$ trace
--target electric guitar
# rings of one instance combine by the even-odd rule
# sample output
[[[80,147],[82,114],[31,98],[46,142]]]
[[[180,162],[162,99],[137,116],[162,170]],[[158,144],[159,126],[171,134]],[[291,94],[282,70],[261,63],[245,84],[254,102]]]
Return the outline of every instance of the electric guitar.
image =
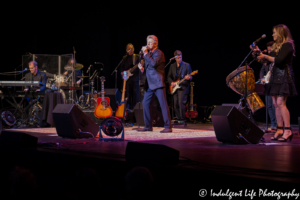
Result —
[[[169,86],[170,92],[172,95],[174,94],[177,89],[181,88],[180,84],[185,80],[186,80],[184,77],[183,79],[179,81],[179,80],[178,78],[175,82],[174,80],[175,86],[171,87],[173,86]],[[190,76],[194,75],[198,73],[198,70],[195,70],[197,71],[194,71],[190,74],[187,75]]]
[[[139,63],[137,64],[133,67],[131,68],[127,71],[122,72],[125,74],[125,72],[126,72],[127,75],[126,76],[126,78],[123,74],[123,79],[127,81],[130,77],[134,75],[132,72],[137,68]],[[139,62],[143,65],[144,65],[145,60],[143,59]]]
[[[94,115],[98,118],[106,118],[112,116],[112,108],[110,106],[110,101],[109,97],[104,97],[105,92],[104,91],[104,85],[105,77],[101,76],[103,77],[100,77],[101,83],[101,97],[97,98],[97,106],[94,112]]]
[[[127,75],[127,71],[124,71],[124,75],[123,75],[124,77],[123,88],[121,102],[118,106],[118,107],[115,113],[115,117],[122,118],[123,118],[124,115],[124,119],[125,118],[127,114],[127,112],[125,108],[125,104],[124,100],[125,98],[126,84],[126,80],[128,79]],[[124,108],[125,110],[125,117],[124,114]]]
[[[190,104],[187,104],[186,106],[187,110],[186,113],[186,117],[190,119],[192,118],[196,118],[198,115],[198,113],[196,109],[197,109],[197,105],[195,104],[193,104],[193,95],[194,97],[193,92],[194,82],[191,82],[190,84],[191,88],[190,95]]]

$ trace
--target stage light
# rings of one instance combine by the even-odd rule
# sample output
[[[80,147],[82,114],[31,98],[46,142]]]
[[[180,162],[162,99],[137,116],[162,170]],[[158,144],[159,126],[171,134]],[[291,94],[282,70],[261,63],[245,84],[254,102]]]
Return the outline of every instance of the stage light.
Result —
[[[124,129],[122,121],[119,118],[115,117],[109,117],[105,119],[104,119],[99,129],[99,141],[102,140],[124,140]],[[107,137],[103,137],[102,135],[102,131]],[[121,134],[121,135],[119,138],[118,136]]]

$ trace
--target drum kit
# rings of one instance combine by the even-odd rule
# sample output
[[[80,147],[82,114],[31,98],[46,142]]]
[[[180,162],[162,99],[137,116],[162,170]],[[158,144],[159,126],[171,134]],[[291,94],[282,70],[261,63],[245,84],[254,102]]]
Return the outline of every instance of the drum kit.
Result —
[[[59,89],[60,93],[61,93],[66,104],[70,103],[78,105],[80,108],[84,109],[91,108],[95,108],[97,104],[97,99],[95,99],[94,95],[93,94],[98,92],[94,90],[94,79],[90,79],[90,84],[85,84],[84,86],[83,82],[84,78],[88,78],[90,76],[77,76],[77,78],[81,79],[81,83],[82,83],[81,87],[77,84],[72,81],[72,75],[74,71],[83,69],[84,66],[82,64],[76,63],[74,67],[71,65],[67,65],[63,68],[67,71],[67,73],[62,75],[50,74],[45,72],[47,77],[47,81],[46,86],[48,89],[57,90]],[[91,88],[91,92],[85,94],[83,93],[84,89],[83,88],[85,87],[89,87]],[[82,92],[80,97],[79,98],[77,97],[76,90],[81,90]],[[67,98],[66,91],[68,92],[68,96]],[[70,74],[69,76],[66,74]]]

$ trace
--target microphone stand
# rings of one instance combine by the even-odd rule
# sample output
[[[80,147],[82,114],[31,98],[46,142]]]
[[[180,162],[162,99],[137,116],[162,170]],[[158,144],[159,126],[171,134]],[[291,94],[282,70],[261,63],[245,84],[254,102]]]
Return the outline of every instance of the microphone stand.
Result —
[[[115,73],[115,87],[117,90],[117,70],[121,63],[123,62],[124,58],[128,57],[127,56],[127,53],[125,56],[124,55],[122,59],[117,66],[111,74],[112,77],[113,73]]]
[[[248,64],[246,60],[252,52],[253,52],[254,48],[252,48],[248,54],[241,63],[237,69],[238,69],[243,65],[241,64],[245,63],[245,71],[246,69],[245,75],[246,73],[245,82],[245,92],[241,100],[240,99],[240,103],[241,103],[243,99],[245,104],[246,108],[248,104],[247,102],[247,99],[246,99],[248,91],[247,84],[247,78],[248,72],[247,74],[248,68]],[[249,109],[249,113],[250,113],[248,117],[253,123],[254,121],[254,120],[250,109]],[[257,46],[256,45],[255,41],[252,45],[252,47],[253,47]],[[249,65],[254,61],[255,60],[252,60]],[[240,105],[239,106],[238,108],[240,108]],[[242,111],[240,109],[238,110]],[[247,107],[249,108],[249,106]]]

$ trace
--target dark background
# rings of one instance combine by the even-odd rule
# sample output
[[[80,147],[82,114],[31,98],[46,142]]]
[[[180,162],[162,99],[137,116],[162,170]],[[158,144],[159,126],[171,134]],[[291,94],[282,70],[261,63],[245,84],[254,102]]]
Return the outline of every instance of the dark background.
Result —
[[[98,62],[104,63],[104,69],[99,76],[106,76],[105,88],[115,88],[115,78],[111,74],[125,53],[126,44],[131,43],[135,46],[135,53],[138,53],[142,46],[146,45],[146,35],[155,34],[159,40],[159,48],[165,53],[166,63],[172,57],[175,50],[181,50],[183,54],[183,60],[191,64],[192,70],[199,70],[198,74],[194,76],[194,102],[199,106],[221,105],[223,103],[237,103],[240,96],[226,85],[226,77],[239,66],[250,50],[249,45],[263,34],[268,36],[258,44],[261,49],[266,49],[266,43],[272,40],[272,27],[278,24],[285,24],[290,28],[296,47],[296,56],[293,63],[298,93],[300,86],[298,50],[299,32],[298,13],[296,6],[287,3],[281,6],[270,4],[266,6],[249,4],[237,5],[226,3],[220,4],[216,2],[183,5],[183,3],[173,3],[162,8],[154,3],[142,5],[136,4],[129,5],[125,4],[121,5],[116,2],[111,2],[110,5],[101,4],[93,5],[83,5],[79,4],[66,6],[56,5],[37,5],[33,9],[29,3],[8,6],[2,14],[2,61],[1,72],[12,71],[22,63],[22,56],[29,52],[35,54],[66,54],[73,53],[73,47],[76,49],[76,62],[84,64],[84,74],[89,65]],[[300,113],[299,96],[288,98],[287,105],[291,114],[291,122],[295,124]],[[256,81],[259,76],[260,64],[254,62],[250,67],[254,70]],[[100,69],[101,65],[94,65],[94,70]],[[9,77],[0,76],[3,81]],[[250,56],[248,61],[252,60]]]

